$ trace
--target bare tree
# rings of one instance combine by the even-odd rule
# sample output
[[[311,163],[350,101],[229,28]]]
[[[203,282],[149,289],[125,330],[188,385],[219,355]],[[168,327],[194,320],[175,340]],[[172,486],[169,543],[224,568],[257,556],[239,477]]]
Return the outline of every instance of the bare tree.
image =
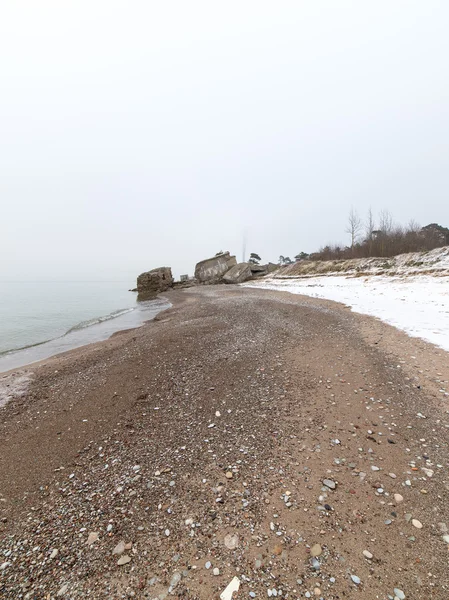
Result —
[[[372,253],[373,247],[373,233],[376,227],[373,213],[371,207],[369,207],[364,227],[365,227],[365,243],[367,246],[369,255],[373,254]]]
[[[379,212],[379,229],[384,236],[390,234],[393,229],[394,225],[392,215],[388,210],[385,209]]]
[[[417,220],[411,219],[408,224],[407,226],[407,230],[412,233],[419,233],[421,229],[421,225],[416,221]]]
[[[388,210],[384,209],[379,212],[379,230],[380,234],[378,238],[379,246],[380,256],[388,256],[390,253],[389,249],[391,245],[392,240],[390,238],[393,231],[394,226],[393,219],[391,214]]]
[[[380,214],[377,229],[370,209],[363,225],[365,239],[356,241],[354,247],[343,247],[339,244],[329,244],[323,247],[317,252],[309,255],[310,260],[335,260],[366,257],[390,257],[409,252],[414,252],[442,247],[449,244],[449,229],[434,222],[422,228],[417,222],[412,220],[405,226],[395,223],[388,210],[383,210]],[[349,234],[358,231],[357,224],[350,219],[350,226],[354,223],[355,227],[348,227]]]
[[[362,228],[362,222],[356,210],[352,206],[348,217],[347,226],[345,231],[350,234],[351,240],[351,249],[353,250],[356,242],[361,232]]]

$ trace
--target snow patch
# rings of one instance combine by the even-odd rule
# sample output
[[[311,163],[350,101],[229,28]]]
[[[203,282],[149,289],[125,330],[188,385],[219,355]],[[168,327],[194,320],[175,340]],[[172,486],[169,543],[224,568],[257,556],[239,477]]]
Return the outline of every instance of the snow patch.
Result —
[[[26,395],[29,385],[32,379],[32,373],[17,372],[3,376],[0,380],[0,408],[6,405],[10,401],[16,398],[20,398]]]
[[[414,337],[418,337],[449,351],[449,276],[429,276],[423,275],[403,277],[386,276],[354,277],[329,275],[327,276],[292,279],[265,279],[261,282],[244,284],[244,286],[283,291],[336,301],[348,305],[356,312],[377,317]]]

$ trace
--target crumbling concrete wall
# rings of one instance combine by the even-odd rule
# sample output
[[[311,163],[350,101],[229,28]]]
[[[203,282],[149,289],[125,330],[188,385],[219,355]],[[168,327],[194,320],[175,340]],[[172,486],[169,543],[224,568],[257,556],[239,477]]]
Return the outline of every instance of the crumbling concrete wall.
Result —
[[[237,284],[242,283],[252,278],[252,272],[250,264],[246,262],[243,263],[240,263],[231,268],[229,271],[227,271],[223,277],[223,282],[230,284]]]
[[[230,256],[229,251],[199,262],[195,268],[195,277],[199,283],[208,284],[220,283],[222,280],[224,275],[229,269],[237,264],[235,256]]]

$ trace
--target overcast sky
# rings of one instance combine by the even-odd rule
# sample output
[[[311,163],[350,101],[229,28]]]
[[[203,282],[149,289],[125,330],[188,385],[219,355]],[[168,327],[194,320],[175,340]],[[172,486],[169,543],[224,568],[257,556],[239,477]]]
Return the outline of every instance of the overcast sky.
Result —
[[[193,272],[196,261],[227,249],[241,258],[245,234],[248,252],[258,252],[265,261],[316,249],[330,241],[349,243],[344,224],[351,204],[364,215],[370,204],[375,212],[387,208],[397,221],[437,222],[449,227],[449,3],[429,0],[325,1],[217,1],[18,0],[0,3],[0,279],[133,279],[139,272],[163,265],[172,266],[176,275]]]

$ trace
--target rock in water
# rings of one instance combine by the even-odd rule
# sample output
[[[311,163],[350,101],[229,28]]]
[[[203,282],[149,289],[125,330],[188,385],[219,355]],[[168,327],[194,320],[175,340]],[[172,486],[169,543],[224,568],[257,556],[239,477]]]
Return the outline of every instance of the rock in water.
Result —
[[[137,279],[138,300],[145,300],[155,298],[160,293],[165,291],[173,286],[174,280],[172,274],[171,268],[167,267],[160,267],[140,274]]]

